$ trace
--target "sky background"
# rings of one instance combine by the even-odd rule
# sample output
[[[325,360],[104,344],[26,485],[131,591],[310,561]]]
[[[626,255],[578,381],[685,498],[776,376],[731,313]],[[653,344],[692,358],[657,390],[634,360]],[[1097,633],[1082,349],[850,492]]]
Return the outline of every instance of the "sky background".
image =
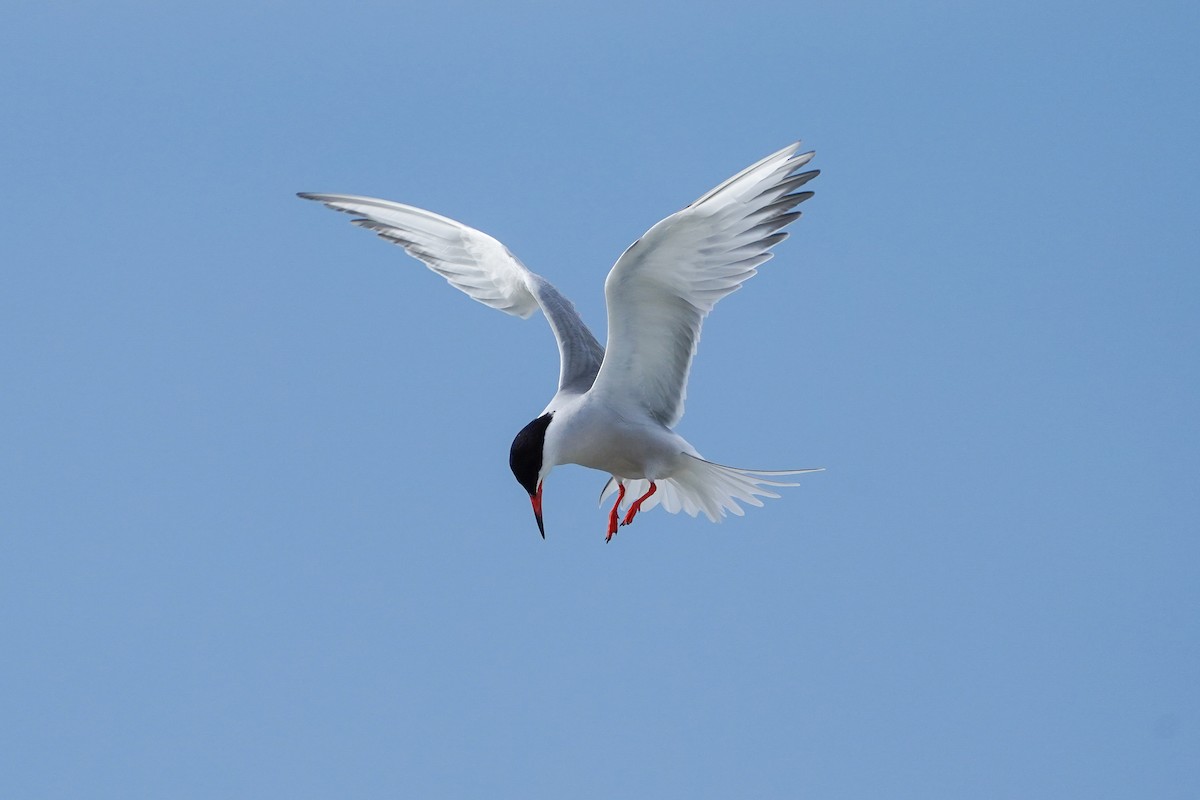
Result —
[[[7,3],[0,28],[0,375],[0,796],[15,798],[731,798],[1193,798],[1200,794],[1200,269],[1198,6],[1194,3],[608,3]],[[562,467],[546,482],[546,541],[506,464],[509,442],[554,393],[558,363],[543,320],[520,321],[471,302],[413,260],[294,192],[368,193],[428,208],[488,231],[563,290],[604,339],[603,277],[619,253],[649,227],[746,165],[798,138],[817,150],[815,196],[772,262],[710,317],[693,371],[682,433],[712,460],[751,468],[827,467],[767,506],[719,525],[653,510],[605,545],[600,473]]]

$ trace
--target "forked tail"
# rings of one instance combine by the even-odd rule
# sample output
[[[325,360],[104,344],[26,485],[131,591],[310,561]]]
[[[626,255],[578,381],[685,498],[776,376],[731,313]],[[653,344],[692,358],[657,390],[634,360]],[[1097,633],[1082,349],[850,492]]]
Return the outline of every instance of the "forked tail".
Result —
[[[670,477],[655,481],[658,490],[641,505],[641,511],[647,511],[660,504],[669,513],[685,512],[694,517],[703,512],[712,522],[719,522],[728,512],[741,517],[745,513],[739,502],[760,507],[764,504],[760,498],[779,498],[779,494],[766,487],[786,487],[799,485],[793,482],[779,481],[778,477],[823,471],[819,469],[775,471],[747,470],[720,465],[692,456],[685,456],[683,468]],[[639,498],[649,490],[650,481],[646,479],[624,479],[627,497]],[[617,479],[611,478],[600,495],[600,504],[618,489]]]

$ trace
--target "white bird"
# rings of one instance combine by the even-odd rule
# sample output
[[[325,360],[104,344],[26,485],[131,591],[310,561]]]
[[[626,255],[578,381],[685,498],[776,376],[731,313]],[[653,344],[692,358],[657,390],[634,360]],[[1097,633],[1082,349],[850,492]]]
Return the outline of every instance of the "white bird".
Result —
[[[799,153],[799,141],[742,170],[682,210],[658,222],[619,257],[605,281],[608,324],[607,348],[601,346],[571,304],[551,283],[531,271],[494,237],[435,213],[386,200],[348,195],[300,193],[302,197],[355,216],[353,223],[399,245],[473,299],[524,319],[541,308],[556,338],[560,355],[559,389],[540,415],[517,433],[510,450],[510,468],[527,492],[543,539],[542,490],[544,480],[556,465],[577,464],[611,474],[599,502],[616,491],[617,498],[610,512],[606,540],[641,511],[660,505],[671,513],[704,514],[715,523],[728,513],[743,515],[739,502],[762,507],[761,498],[780,497],[768,487],[795,486],[778,478],[819,470],[758,471],[727,467],[704,460],[689,442],[672,430],[683,415],[687,380],[704,319],[718,301],[741,287],[772,254],[769,250],[789,235],[781,230],[800,216],[795,207],[814,194],[800,189],[820,171],[798,172],[815,153]],[[636,497],[620,517],[625,496]]]

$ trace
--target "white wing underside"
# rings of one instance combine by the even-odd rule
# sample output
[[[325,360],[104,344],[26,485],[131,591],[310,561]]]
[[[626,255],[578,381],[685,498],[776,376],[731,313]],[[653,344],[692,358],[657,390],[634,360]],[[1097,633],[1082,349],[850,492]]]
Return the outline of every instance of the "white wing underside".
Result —
[[[356,216],[352,223],[373,231],[386,240],[398,245],[474,300],[512,315],[527,318],[540,308],[550,325],[558,344],[560,355],[559,392],[582,393],[591,387],[603,357],[603,349],[571,304],[552,284],[530,270],[501,243],[489,235],[451,219],[422,209],[376,198],[347,195],[300,193],[300,197],[321,202],[329,208]]]
[[[669,428],[677,424],[684,412],[687,378],[705,317],[719,300],[738,289],[772,255],[769,250],[788,236],[779,230],[801,216],[794,208],[813,194],[799,189],[819,172],[795,173],[813,157],[811,152],[797,155],[800,146],[797,142],[743,170],[684,209],[657,223],[619,258],[604,283],[608,310],[608,336],[605,358],[592,390],[615,407],[638,409]]]

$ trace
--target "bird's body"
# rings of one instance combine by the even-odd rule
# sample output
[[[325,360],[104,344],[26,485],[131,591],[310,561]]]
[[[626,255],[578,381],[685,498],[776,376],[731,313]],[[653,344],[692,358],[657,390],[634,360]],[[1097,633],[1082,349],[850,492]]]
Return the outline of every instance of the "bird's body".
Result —
[[[819,173],[796,173],[814,154],[798,154],[798,142],[743,170],[679,212],[657,223],[619,258],[605,282],[609,326],[607,348],[601,346],[569,302],[545,279],[529,270],[497,240],[465,225],[421,209],[372,198],[342,195],[300,194],[359,217],[353,221],[400,245],[473,299],[522,318],[540,308],[550,324],[560,348],[559,389],[541,414],[517,435],[510,453],[510,468],[529,496],[542,531],[542,482],[555,465],[576,464],[608,473],[611,477],[600,499],[618,493],[609,518],[608,537],[639,512],[660,504],[671,513],[681,511],[719,521],[726,513],[743,514],[739,502],[762,506],[760,497],[778,497],[769,487],[794,485],[778,478],[812,470],[768,472],[731,468],[705,461],[691,444],[673,430],[683,413],[687,379],[703,320],[716,302],[742,285],[771,254],[768,250],[788,235],[779,230],[800,216],[794,208],[813,194],[797,190]],[[631,497],[623,520],[619,512],[627,494]]]
[[[591,393],[569,397],[553,415],[553,424],[547,429],[544,447],[545,461],[556,464],[575,464],[606,472],[624,479],[640,479],[659,480],[675,474],[684,455],[698,457],[698,453],[684,438],[660,423],[641,415],[633,416],[622,414],[620,408]]]

